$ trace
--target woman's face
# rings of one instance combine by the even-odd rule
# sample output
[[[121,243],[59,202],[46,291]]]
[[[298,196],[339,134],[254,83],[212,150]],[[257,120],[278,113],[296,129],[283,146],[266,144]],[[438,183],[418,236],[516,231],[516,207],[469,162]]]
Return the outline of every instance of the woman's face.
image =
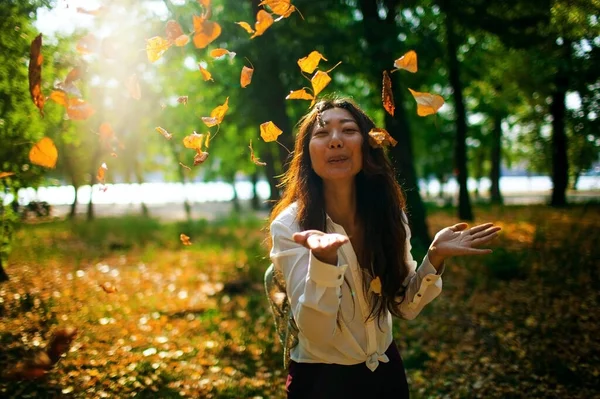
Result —
[[[317,175],[325,181],[329,180],[352,179],[357,175],[362,168],[362,148],[363,138],[358,125],[351,113],[343,108],[331,108],[321,113],[323,125],[319,125],[318,120],[314,125],[309,144],[309,151],[312,167]]]

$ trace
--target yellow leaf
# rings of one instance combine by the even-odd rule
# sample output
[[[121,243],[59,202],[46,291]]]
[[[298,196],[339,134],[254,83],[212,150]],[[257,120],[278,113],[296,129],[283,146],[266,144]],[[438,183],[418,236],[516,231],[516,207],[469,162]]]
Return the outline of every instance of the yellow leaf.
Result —
[[[156,127],[155,130],[165,137],[165,138],[169,140],[172,138],[172,134],[170,133],[165,129],[161,127]]]
[[[258,36],[262,35],[274,22],[273,17],[267,12],[263,10],[259,10],[257,14],[255,26],[255,33],[251,37],[251,39]]]
[[[210,137],[211,135],[209,131],[206,135],[206,138],[205,145],[208,150],[209,147]]]
[[[322,54],[317,51],[312,51],[309,55],[298,60],[298,64],[303,72],[310,74],[312,74],[317,67],[320,61],[321,60],[328,61]]]
[[[105,177],[105,173],[108,168],[107,167],[106,163],[103,163],[98,169],[96,178],[100,183],[104,184]]]
[[[388,145],[395,146],[397,142],[385,129],[379,128],[374,128],[368,133],[369,137],[369,144],[374,148],[381,148]]]
[[[314,96],[313,100],[313,104],[318,94],[331,82],[331,78],[327,72],[317,71],[311,79],[311,84],[312,82]]]
[[[251,82],[254,70],[253,68],[245,66],[243,66],[243,68],[241,72],[240,83],[242,88],[244,88],[248,86]]]
[[[313,100],[314,96],[309,93],[304,89],[300,89],[300,90],[291,91],[286,98],[287,99],[296,99],[309,100]]]
[[[258,6],[265,6],[265,5],[269,6],[273,13],[277,15],[284,16],[282,17],[287,18],[295,9],[290,0],[263,0]]]
[[[433,114],[437,112],[444,104],[444,99],[440,96],[435,94],[418,92],[413,90],[409,88],[409,90],[415,99],[417,103],[417,114],[420,116],[425,116]]]
[[[148,60],[152,63],[156,62],[157,60],[161,58],[165,51],[169,49],[170,45],[171,45],[169,41],[159,36],[155,36],[155,37],[148,39],[146,45],[146,49]]]
[[[265,142],[271,142],[277,140],[278,136],[282,134],[282,130],[277,127],[272,121],[271,121],[260,124],[260,134]]]
[[[29,160],[34,164],[53,169],[56,165],[56,161],[58,158],[58,151],[51,138],[47,137],[44,137],[33,146],[29,152]]]
[[[253,28],[251,27],[249,23],[242,21],[240,22],[236,22],[236,24],[237,24],[247,31],[247,33],[252,34],[255,32]]]
[[[260,160],[258,157],[255,157],[254,152],[252,145],[252,141],[250,138],[249,150],[250,148],[251,154],[251,161],[255,164],[259,166],[266,166],[266,163],[261,161]]]
[[[220,36],[221,32],[221,28],[219,24],[215,22],[207,20],[207,19],[201,16],[195,16],[194,14],[193,19],[194,31],[195,31],[193,40],[194,44],[197,48],[204,48],[218,37]]]
[[[211,73],[200,65],[199,63],[198,65],[199,69],[202,74],[204,81],[208,81],[209,80],[213,81]]]
[[[394,66],[397,68],[406,70],[413,73],[417,72],[418,68],[417,67],[417,56],[416,51],[410,50],[401,57],[394,62]]]
[[[184,34],[175,39],[174,42],[175,46],[180,47],[182,47],[186,45],[190,40],[189,36]]]
[[[186,148],[193,149],[202,150],[202,146],[204,141],[204,135],[202,134],[198,134],[198,133],[194,131],[191,135],[186,136],[183,140],[183,143]]]
[[[381,295],[382,290],[381,281],[379,277],[380,276],[377,276],[371,281],[370,286],[370,290],[376,294],[379,295]]]
[[[190,237],[182,233],[180,235],[180,239],[183,244],[187,246],[192,245],[191,240],[190,242]]]
[[[54,90],[56,91],[51,92],[49,98],[58,104],[59,104],[65,107],[68,107],[68,97],[66,93],[62,91]]]
[[[215,108],[211,111],[210,117],[202,117],[203,122],[209,127],[217,125],[221,123],[224,117],[224,116],[228,109],[228,98],[227,96],[225,103]]]

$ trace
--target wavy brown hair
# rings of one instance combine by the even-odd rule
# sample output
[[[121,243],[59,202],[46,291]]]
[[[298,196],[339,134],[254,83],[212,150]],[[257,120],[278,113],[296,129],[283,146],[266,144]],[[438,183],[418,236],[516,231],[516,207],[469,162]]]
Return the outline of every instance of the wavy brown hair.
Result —
[[[368,133],[376,124],[351,100],[344,98],[321,100],[298,122],[294,151],[287,171],[283,174],[280,186],[284,189],[281,199],[275,205],[270,215],[269,224],[287,207],[297,201],[297,220],[302,230],[314,229],[326,232],[326,221],[325,202],[322,179],[312,170],[309,149],[309,144],[315,123],[322,123],[320,117],[324,111],[334,108],[346,109],[355,119],[363,136],[362,153],[363,162],[362,169],[356,176],[357,213],[364,226],[364,258],[360,266],[364,275],[379,276],[382,284],[381,296],[370,293],[369,279],[363,278],[363,288],[366,298],[370,298],[371,309],[368,318],[380,320],[386,309],[398,317],[402,317],[398,305],[404,300],[405,290],[403,283],[408,275],[409,270],[406,260],[406,233],[403,217],[405,206],[405,198],[401,188],[395,178],[394,170],[383,149],[370,147]]]

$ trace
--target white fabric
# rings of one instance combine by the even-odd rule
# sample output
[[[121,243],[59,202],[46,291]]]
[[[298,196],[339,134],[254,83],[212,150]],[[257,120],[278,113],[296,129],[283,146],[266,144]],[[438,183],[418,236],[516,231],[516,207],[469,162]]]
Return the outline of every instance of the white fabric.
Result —
[[[270,256],[276,270],[281,272],[285,280],[287,293],[293,315],[299,330],[298,336],[299,342],[291,351],[291,359],[297,362],[351,365],[365,362],[366,366],[373,372],[381,362],[389,362],[385,352],[392,342],[392,315],[388,312],[379,329],[375,320],[365,321],[370,308],[363,292],[361,270],[351,243],[344,244],[338,252],[338,265],[331,265],[321,262],[307,249],[292,240],[292,234],[301,230],[295,218],[297,210],[296,204],[291,204],[270,224],[273,246]],[[407,288],[406,297],[400,306],[400,310],[406,319],[414,319],[424,307],[441,293],[443,265],[438,273],[426,256],[418,270],[410,252],[410,231],[407,225],[406,251],[410,273],[404,283]],[[327,232],[347,235],[343,228],[327,217]],[[337,324],[337,313],[341,311],[340,328]],[[344,276],[348,283],[344,284]]]

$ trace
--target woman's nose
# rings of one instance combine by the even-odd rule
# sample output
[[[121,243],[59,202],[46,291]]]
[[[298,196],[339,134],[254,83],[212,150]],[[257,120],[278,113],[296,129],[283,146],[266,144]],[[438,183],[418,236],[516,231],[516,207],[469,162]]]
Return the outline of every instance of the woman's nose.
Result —
[[[343,142],[341,139],[341,133],[340,133],[335,130],[332,133],[329,145],[330,148],[340,148],[343,146]]]

